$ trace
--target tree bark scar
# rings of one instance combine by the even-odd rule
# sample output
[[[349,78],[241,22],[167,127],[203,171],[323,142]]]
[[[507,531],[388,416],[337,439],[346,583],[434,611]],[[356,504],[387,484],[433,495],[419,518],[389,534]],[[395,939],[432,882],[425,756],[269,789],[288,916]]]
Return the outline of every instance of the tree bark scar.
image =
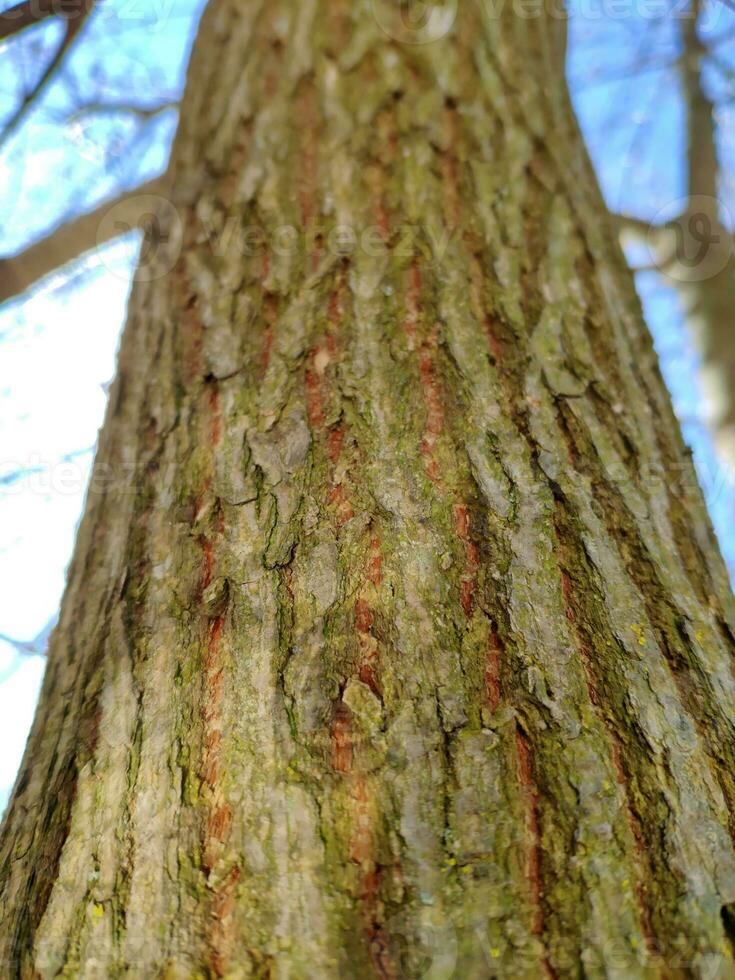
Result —
[[[532,748],[527,738],[520,728],[516,727],[515,735],[519,783],[526,800],[527,810],[527,827],[529,838],[526,871],[533,911],[532,932],[539,940],[543,938],[545,919],[543,904],[543,886],[541,869],[539,807],[539,795],[534,776]],[[556,973],[549,960],[548,950],[544,949],[543,962],[544,969],[550,980],[555,980]]]

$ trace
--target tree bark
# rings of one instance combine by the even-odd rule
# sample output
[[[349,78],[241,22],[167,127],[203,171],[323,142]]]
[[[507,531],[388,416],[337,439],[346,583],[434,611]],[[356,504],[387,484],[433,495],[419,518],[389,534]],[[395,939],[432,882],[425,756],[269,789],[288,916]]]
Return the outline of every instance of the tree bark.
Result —
[[[143,253],[88,499],[36,719],[2,834],[2,969],[11,977],[567,977],[732,976],[735,887],[735,701],[732,597],[632,287],[571,114],[564,82],[562,24],[551,15],[528,20],[491,4],[461,3],[450,27],[440,11],[425,29],[393,19],[398,6],[316,0],[210,0],[196,45],[172,165],[171,202]]]

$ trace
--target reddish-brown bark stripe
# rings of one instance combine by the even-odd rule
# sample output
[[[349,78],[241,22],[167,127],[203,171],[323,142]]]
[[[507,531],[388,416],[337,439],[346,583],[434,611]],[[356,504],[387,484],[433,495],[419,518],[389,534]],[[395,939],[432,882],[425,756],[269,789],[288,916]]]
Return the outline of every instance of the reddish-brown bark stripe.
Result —
[[[269,366],[274,339],[275,324],[278,316],[279,300],[277,296],[269,292],[265,292],[263,298],[263,316],[265,322],[261,354],[261,369],[264,375]],[[268,252],[264,256],[264,262],[263,281],[267,275],[268,265]]]
[[[437,442],[444,429],[445,415],[441,394],[441,387],[436,375],[435,354],[438,343],[438,328],[434,327],[429,337],[419,349],[419,369],[423,397],[426,409],[426,421],[420,447],[427,475],[437,485],[441,484],[441,471],[436,452]],[[470,517],[468,505],[461,499],[453,507],[456,534],[462,542],[465,560],[465,567],[460,580],[460,603],[466,616],[472,616],[480,559],[480,553],[470,534]],[[415,345],[421,286],[421,274],[418,264],[415,260],[410,268],[404,327],[411,348]]]
[[[409,270],[409,278],[406,296],[406,313],[403,323],[403,328],[407,336],[409,349],[414,349],[415,343],[422,285],[422,275],[418,260],[414,259]]]
[[[338,423],[329,430],[327,448],[329,459],[332,464],[336,464],[341,454],[345,433],[345,428],[342,423]]]
[[[201,378],[203,374],[203,325],[200,315],[197,295],[188,291],[192,288],[185,277],[183,285],[188,294],[181,317],[183,340],[182,346],[184,351],[183,357],[185,376],[185,381],[189,383]]]
[[[211,423],[211,439],[212,447],[215,448],[219,445],[221,437],[220,393],[218,384],[214,382],[210,385],[209,404]]]
[[[379,921],[378,895],[380,876],[374,857],[375,847],[372,814],[365,775],[356,768],[351,711],[341,698],[334,704],[330,730],[331,762],[333,770],[348,779],[352,809],[353,828],[348,845],[349,858],[360,868],[358,895],[365,923],[365,933],[372,964],[378,976],[392,979],[395,975],[390,964],[383,928]],[[305,373],[305,396],[307,415],[315,438],[323,447],[329,463],[329,502],[336,507],[335,522],[337,531],[354,515],[347,488],[342,482],[335,482],[335,473],[344,449],[347,428],[341,421],[326,428],[326,370],[338,354],[337,338],[342,316],[341,281],[329,297],[327,309],[328,328],[324,340],[309,353]],[[362,660],[358,667],[358,677],[378,698],[382,697],[375,664],[378,643],[373,636],[374,611],[364,587],[355,600],[354,615],[355,629]],[[378,534],[371,531],[365,570],[365,583],[378,588],[382,579],[382,559]]]
[[[527,826],[529,837],[526,871],[533,913],[531,932],[540,939],[544,933],[545,916],[542,902],[543,896],[543,887],[541,873],[539,805],[539,796],[534,776],[532,751],[530,743],[520,728],[516,727],[515,736],[519,783],[527,803]],[[554,980],[556,974],[548,958],[548,952],[544,950],[543,967],[550,980]]]
[[[382,581],[382,555],[380,549],[380,541],[374,532],[371,536],[367,573],[370,580],[376,587],[379,587]]]
[[[502,690],[500,678],[500,668],[502,652],[502,644],[496,626],[492,623],[487,653],[484,679],[487,703],[492,711],[496,710],[501,702]]]
[[[503,345],[499,338],[491,317],[485,307],[482,297],[483,273],[479,257],[473,254],[470,260],[470,270],[471,276],[470,295],[475,315],[483,325],[485,334],[492,354],[496,362],[500,364],[503,359]],[[504,389],[507,388],[507,381],[504,376]]]
[[[426,344],[422,346],[419,355],[419,367],[423,393],[427,415],[424,433],[421,443],[421,451],[427,472],[431,480],[438,483],[440,476],[440,468],[435,453],[437,440],[444,427],[444,411],[441,399],[439,384],[436,377],[433,351],[436,346],[436,330],[434,330]]]
[[[321,348],[316,348],[310,353],[305,374],[306,408],[309,421],[313,429],[319,430],[323,427],[325,419],[324,412],[324,403],[321,379],[314,366],[315,360]]]
[[[302,216],[302,226],[308,230],[315,216],[316,151],[317,146],[316,137],[316,97],[313,85],[308,83],[304,86],[304,90],[301,102],[301,115],[303,139],[300,166],[299,197]]]
[[[355,607],[355,616],[356,628],[363,633],[367,633],[371,628],[373,624],[374,618],[372,610],[366,600],[358,597]]]
[[[345,437],[345,427],[341,421],[334,424],[325,432],[327,387],[325,377],[328,367],[338,356],[337,336],[340,326],[342,314],[342,303],[341,294],[343,285],[341,279],[330,295],[327,310],[328,329],[323,342],[314,347],[308,355],[304,379],[307,417],[316,438],[323,440],[330,465],[328,500],[336,508],[338,528],[342,526],[355,515],[343,482],[336,482],[336,467],[342,453]]]
[[[646,853],[646,847],[640,822],[629,803],[629,791],[618,737],[613,733],[612,738],[612,757],[617,780],[624,794],[626,802],[626,815],[633,839],[637,859],[635,873],[635,890],[638,904],[641,927],[645,939],[648,952],[653,956],[657,956],[657,946],[651,922],[648,897],[646,890],[645,882],[640,870],[648,864]]]
[[[212,911],[214,922],[211,939],[211,944],[213,948],[212,967],[215,976],[222,977],[226,974],[229,949],[225,950],[231,938],[230,919],[235,905],[236,893],[236,887],[240,879],[241,873],[238,867],[234,866],[227,875],[222,884],[213,895],[213,907]]]
[[[336,703],[334,707],[331,732],[332,752],[332,766],[336,772],[349,773],[352,767],[352,743],[350,731],[350,710],[340,698]]]
[[[224,665],[222,653],[222,638],[226,615],[221,611],[207,619],[205,647],[203,658],[203,680],[204,694],[201,705],[201,713],[204,729],[201,765],[201,778],[208,791],[209,797],[202,844],[202,865],[209,876],[222,854],[223,846],[228,840],[233,816],[231,808],[222,797],[220,786],[222,731],[222,705],[224,678]],[[235,866],[219,884],[212,886],[212,919],[207,942],[211,951],[211,969],[215,977],[224,976],[227,967],[228,919],[240,870]],[[215,542],[211,535],[202,534],[199,538],[202,560],[199,589],[199,599],[213,582],[216,564]],[[219,387],[215,381],[210,383],[207,401],[210,439],[213,450],[220,444],[222,431]],[[212,517],[212,533],[219,536],[224,532],[224,513],[216,500]],[[204,479],[197,510],[203,510],[212,484],[212,471]]]
[[[474,606],[474,598],[476,587],[477,573],[480,566],[480,554],[477,546],[472,539],[470,533],[471,522],[469,509],[465,503],[461,502],[454,506],[455,530],[463,545],[465,554],[465,567],[460,584],[460,600],[463,610],[468,617],[472,614]]]
[[[201,536],[199,540],[202,551],[203,559],[200,592],[201,594],[211,583],[213,574],[214,560],[214,550],[212,542],[206,536]]]
[[[534,781],[531,748],[527,738],[520,729],[516,728],[515,736],[517,756],[519,781],[527,803],[527,825],[530,839],[527,862],[527,875],[534,912],[532,930],[535,935],[540,935],[543,930],[543,910],[541,905],[542,889],[540,869],[538,801],[538,792]]]
[[[364,928],[371,962],[378,976],[390,980],[396,976],[389,954],[387,939],[381,922],[379,901],[380,871],[375,859],[375,844],[371,803],[366,777],[355,766],[351,711],[340,698],[334,706],[331,732],[332,762],[333,769],[349,780],[349,792],[352,803],[353,827],[348,846],[349,859],[359,868],[358,896],[365,924]]]

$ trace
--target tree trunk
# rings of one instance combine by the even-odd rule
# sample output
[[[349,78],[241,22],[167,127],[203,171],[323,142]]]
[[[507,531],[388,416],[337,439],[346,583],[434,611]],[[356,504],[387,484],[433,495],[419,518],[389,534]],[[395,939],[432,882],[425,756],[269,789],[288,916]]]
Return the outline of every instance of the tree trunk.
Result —
[[[2,836],[3,974],[14,977],[553,977],[732,976],[735,890],[734,604],[633,291],[568,106],[559,18],[523,18],[487,2],[436,9],[425,25],[397,20],[398,5],[311,0],[210,0],[196,45],[174,158],[170,205],[160,207],[134,289],[115,382],[38,712]]]

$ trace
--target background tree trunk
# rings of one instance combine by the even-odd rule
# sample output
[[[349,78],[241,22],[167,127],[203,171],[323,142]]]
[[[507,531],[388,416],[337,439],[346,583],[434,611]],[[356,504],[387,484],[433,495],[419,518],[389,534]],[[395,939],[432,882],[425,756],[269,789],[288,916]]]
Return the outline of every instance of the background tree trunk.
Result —
[[[134,289],[115,382],[40,705],[2,836],[3,972],[11,976],[411,977],[733,975],[735,760],[732,599],[634,294],[568,106],[559,19],[523,19],[490,4],[462,2],[449,32],[441,10],[414,34],[389,5],[312,0],[211,0],[199,32],[172,168],[171,205],[161,205]]]

